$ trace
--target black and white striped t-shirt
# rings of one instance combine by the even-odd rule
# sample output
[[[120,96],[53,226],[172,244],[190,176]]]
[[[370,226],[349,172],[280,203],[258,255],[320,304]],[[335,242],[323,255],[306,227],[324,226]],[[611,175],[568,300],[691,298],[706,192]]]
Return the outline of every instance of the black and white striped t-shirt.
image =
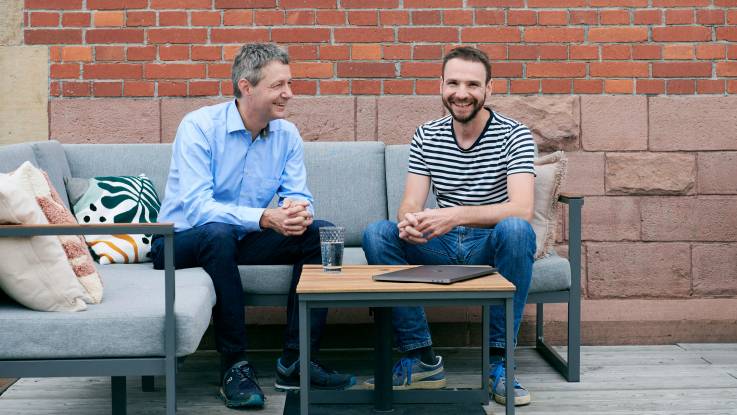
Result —
[[[534,142],[528,127],[514,120],[489,110],[491,115],[484,130],[475,143],[465,151],[458,146],[453,129],[451,115],[429,122],[418,127],[411,141],[408,172],[430,177],[433,191],[440,207],[471,205],[487,205],[508,201],[507,186],[507,175],[519,173],[534,173],[533,161],[534,157]]]

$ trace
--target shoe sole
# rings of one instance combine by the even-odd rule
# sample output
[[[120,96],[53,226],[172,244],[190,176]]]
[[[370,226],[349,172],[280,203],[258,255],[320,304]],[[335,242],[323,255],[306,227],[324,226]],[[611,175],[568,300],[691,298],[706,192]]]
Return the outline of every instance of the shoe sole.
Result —
[[[231,400],[227,399],[221,387],[218,394],[219,398],[224,401],[226,407],[231,408],[264,408],[264,399],[257,395],[253,395],[246,400]]]
[[[321,390],[342,390],[347,389],[353,386],[356,382],[355,377],[351,377],[349,381],[345,384],[337,386],[331,387],[320,386],[312,384],[311,387],[312,389]],[[286,392],[296,390],[300,390],[300,386],[286,385],[275,382],[274,385],[275,389],[279,391]]]
[[[396,391],[405,390],[426,390],[441,389],[445,387],[447,383],[446,379],[440,379],[442,380],[428,381],[424,381],[414,382],[410,384],[400,385],[395,385],[392,389]],[[374,390],[373,384],[364,383],[364,389]]]
[[[525,396],[515,396],[514,403],[515,406],[522,406],[527,405],[531,403],[531,395]],[[493,393],[493,397],[496,402],[503,405],[506,405],[506,396]]]

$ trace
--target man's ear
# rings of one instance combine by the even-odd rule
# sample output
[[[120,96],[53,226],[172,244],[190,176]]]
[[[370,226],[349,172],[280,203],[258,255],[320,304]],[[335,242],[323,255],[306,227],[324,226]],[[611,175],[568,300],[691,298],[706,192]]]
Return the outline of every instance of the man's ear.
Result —
[[[239,80],[237,84],[242,96],[250,96],[252,92],[253,87],[248,80],[242,78],[242,79]]]
[[[487,84],[486,86],[486,90],[487,94],[491,94],[493,89],[493,79],[490,79]]]

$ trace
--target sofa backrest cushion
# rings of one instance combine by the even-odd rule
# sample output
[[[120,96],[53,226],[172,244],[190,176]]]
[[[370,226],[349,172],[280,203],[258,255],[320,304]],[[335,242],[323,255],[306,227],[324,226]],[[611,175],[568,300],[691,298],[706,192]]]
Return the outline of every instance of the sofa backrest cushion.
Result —
[[[46,172],[50,179],[52,184],[59,194],[66,207],[70,208],[68,197],[64,183],[64,177],[69,177],[71,173],[67,159],[62,145],[58,141],[53,140],[49,141],[42,141],[32,143],[34,154],[37,161],[37,166]]]
[[[35,157],[32,145],[27,143],[21,143],[17,144],[13,144],[0,146],[0,173],[8,173],[15,170],[26,161],[30,161],[33,165],[38,166],[38,163]]]
[[[388,216],[390,220],[396,220],[396,215],[403,195],[405,182],[408,169],[409,145],[392,145],[386,147],[385,157],[388,207]],[[435,207],[437,204],[433,193],[430,190],[425,207]]]
[[[386,186],[384,168],[384,144],[379,142],[307,142],[305,146],[305,163],[308,180],[308,186],[315,199],[316,218],[330,221],[337,225],[346,227],[346,246],[360,246],[363,232],[369,223],[387,218]]]

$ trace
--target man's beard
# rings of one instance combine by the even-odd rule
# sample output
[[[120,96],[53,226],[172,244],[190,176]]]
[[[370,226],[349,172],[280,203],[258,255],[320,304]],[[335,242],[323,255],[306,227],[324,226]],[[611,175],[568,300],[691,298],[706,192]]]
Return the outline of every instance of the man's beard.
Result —
[[[452,109],[451,100],[443,98],[443,104],[450,113],[454,119],[460,123],[465,124],[473,120],[480,110],[483,108],[486,97],[484,94],[484,100],[480,102],[471,96],[467,101],[470,101],[472,108],[472,110],[467,117],[461,117],[456,114]]]

